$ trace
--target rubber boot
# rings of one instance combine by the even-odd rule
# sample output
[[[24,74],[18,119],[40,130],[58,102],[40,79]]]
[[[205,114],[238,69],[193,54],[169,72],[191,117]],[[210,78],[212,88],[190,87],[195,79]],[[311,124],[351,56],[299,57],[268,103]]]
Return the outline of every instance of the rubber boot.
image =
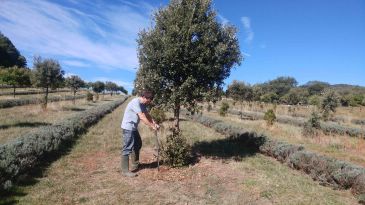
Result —
[[[138,170],[139,166],[139,150],[133,150],[130,156],[131,156],[131,171],[134,172]]]
[[[122,174],[127,177],[134,177],[138,175],[129,171],[129,157],[128,155],[124,156],[122,154],[122,162],[121,160],[122,168],[121,166],[122,170]]]

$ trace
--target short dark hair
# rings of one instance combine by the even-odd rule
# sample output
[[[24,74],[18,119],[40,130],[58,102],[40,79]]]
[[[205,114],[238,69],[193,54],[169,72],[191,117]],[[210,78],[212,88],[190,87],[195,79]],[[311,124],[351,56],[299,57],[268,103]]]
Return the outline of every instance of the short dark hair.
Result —
[[[147,98],[148,99],[153,99],[153,92],[149,90],[142,90],[141,93],[141,95],[139,96]]]

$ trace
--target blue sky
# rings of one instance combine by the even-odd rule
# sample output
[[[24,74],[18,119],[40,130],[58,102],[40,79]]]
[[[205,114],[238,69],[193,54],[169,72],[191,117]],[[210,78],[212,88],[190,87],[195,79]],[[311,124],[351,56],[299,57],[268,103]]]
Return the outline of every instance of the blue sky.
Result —
[[[240,66],[232,69],[231,76],[225,81],[228,85],[233,79],[242,80],[251,84],[260,83],[273,79],[279,76],[291,76],[296,78],[300,85],[312,80],[319,80],[328,82],[332,84],[345,83],[365,86],[365,0],[215,0],[212,7],[217,11],[217,18],[220,22],[234,24],[238,29],[238,36],[241,51],[244,56],[244,60]],[[133,83],[138,65],[136,40],[141,29],[151,27],[153,12],[160,7],[169,4],[167,0],[134,1],[114,0],[57,0],[48,1],[38,0],[0,0],[0,31],[12,41],[22,54],[27,58],[28,66],[33,67],[33,56],[39,55],[45,58],[54,58],[60,62],[67,75],[77,75],[87,81],[113,81],[131,91],[133,87]]]

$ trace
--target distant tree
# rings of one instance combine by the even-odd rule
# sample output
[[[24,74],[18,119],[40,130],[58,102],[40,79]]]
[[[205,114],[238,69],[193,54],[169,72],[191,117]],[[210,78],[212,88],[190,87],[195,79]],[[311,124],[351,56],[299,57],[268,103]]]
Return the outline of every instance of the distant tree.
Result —
[[[67,77],[65,81],[67,87],[69,87],[73,93],[74,98],[73,99],[73,104],[75,104],[75,97],[76,93],[80,88],[85,86],[85,82],[78,76],[74,75],[70,75],[72,76]]]
[[[322,116],[322,118],[327,121],[331,113],[335,113],[337,107],[339,102],[338,101],[338,96],[334,93],[336,92],[330,91],[324,97],[321,104]]]
[[[9,68],[14,66],[21,67],[26,67],[26,58],[19,53],[19,52],[10,40],[0,32],[0,68]]]
[[[279,99],[279,96],[274,92],[270,92],[265,94],[261,96],[260,97],[260,101],[268,103],[277,103]]]
[[[139,91],[145,89],[152,90],[155,94],[154,103],[173,109],[174,123],[175,129],[179,130],[179,123],[180,107],[183,106],[192,111],[196,111],[198,102],[208,98],[210,94],[215,94],[214,90],[219,90],[223,84],[223,80],[229,76],[231,68],[236,64],[239,64],[241,60],[239,45],[236,35],[236,29],[230,25],[223,25],[219,23],[216,17],[216,13],[212,8],[210,0],[172,0],[168,6],[157,11],[154,16],[155,23],[152,29],[140,31],[138,41],[138,54],[140,65],[135,82],[135,88]]]
[[[25,68],[20,68],[16,66],[13,66],[13,67],[6,69],[4,69],[0,70],[0,82],[1,82],[7,85],[11,85],[13,88],[13,93],[15,99],[15,95],[16,87],[26,86],[30,86],[31,85],[30,78],[30,70]]]
[[[105,88],[109,93],[110,91],[110,93],[112,97],[113,93],[119,91],[119,87],[116,83],[107,81],[105,84]]]
[[[234,80],[229,86],[228,85],[227,92],[228,96],[232,98],[234,100],[240,102],[240,116],[242,119],[242,109],[243,101],[252,101],[253,97],[253,92],[251,87],[243,82]]]
[[[313,95],[309,97],[308,100],[308,104],[316,106],[319,108],[321,103],[321,97],[317,95]]]
[[[303,88],[299,87],[301,88],[293,88],[286,94],[282,97],[280,98],[280,102],[283,103],[291,105],[303,104],[307,104],[308,100],[309,94],[307,89]]]
[[[126,96],[128,93],[128,91],[122,86],[118,86],[118,91],[119,91],[125,94]],[[133,94],[132,93],[132,95],[133,95]]]
[[[105,83],[100,81],[97,81],[93,83],[92,86],[93,91],[98,95],[105,90]]]
[[[264,93],[264,89],[262,85],[263,84],[256,84],[252,86],[253,94],[253,100],[255,101],[259,101],[261,100],[261,96],[264,95],[265,91]]]
[[[33,77],[34,75],[34,85],[37,87],[43,88],[45,91],[44,101],[43,104],[43,108],[46,109],[47,105],[48,98],[49,88],[54,89],[58,87],[64,80],[64,72],[61,68],[61,67],[58,61],[53,59],[44,59],[44,60],[40,57],[35,57],[34,60]]]
[[[298,83],[297,82],[295,78],[291,77],[279,77],[266,83],[267,88],[269,92],[272,92],[276,94],[279,98],[283,96],[291,90],[289,89],[291,89],[297,86]]]
[[[321,95],[324,90],[330,86],[331,85],[325,82],[317,81],[310,81],[308,82],[303,86],[307,88],[310,95]]]

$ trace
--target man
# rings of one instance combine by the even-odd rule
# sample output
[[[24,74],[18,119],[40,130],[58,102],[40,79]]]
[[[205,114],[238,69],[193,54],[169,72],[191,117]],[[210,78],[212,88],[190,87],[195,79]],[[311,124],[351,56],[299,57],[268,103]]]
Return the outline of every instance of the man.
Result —
[[[138,170],[139,160],[139,156],[140,150],[142,146],[142,142],[141,138],[137,129],[140,120],[150,127],[155,130],[159,129],[159,125],[154,121],[146,109],[146,105],[150,104],[153,98],[152,92],[146,90],[141,93],[140,97],[134,99],[129,102],[125,110],[121,126],[123,135],[122,158],[121,162],[123,175],[129,177],[135,177],[137,173],[129,172],[129,155],[131,155],[132,167],[132,171]]]

